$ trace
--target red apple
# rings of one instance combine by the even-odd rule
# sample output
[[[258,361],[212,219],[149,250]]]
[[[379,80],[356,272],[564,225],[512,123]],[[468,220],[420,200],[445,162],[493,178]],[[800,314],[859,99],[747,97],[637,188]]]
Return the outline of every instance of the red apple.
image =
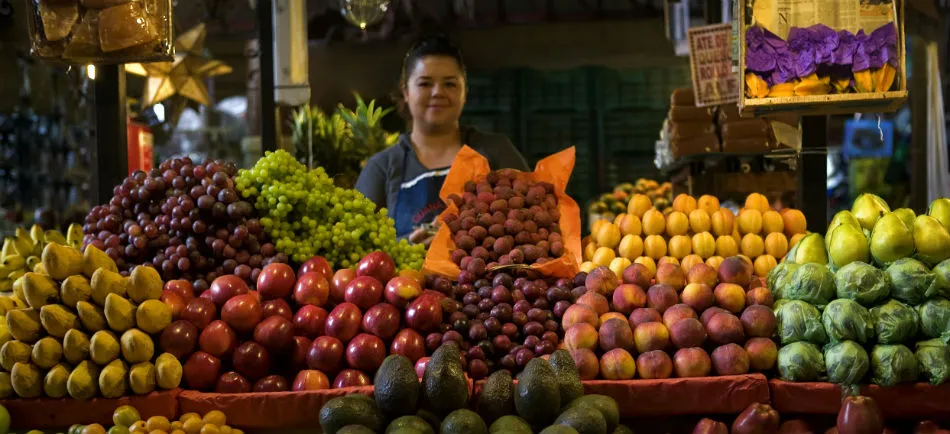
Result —
[[[259,274],[257,280],[257,290],[264,300],[285,298],[290,295],[295,283],[295,275],[293,270],[289,265],[282,263],[274,262],[264,267]]]
[[[737,434],[777,433],[780,425],[780,417],[777,411],[768,404],[754,403],[749,406],[737,417],[732,425],[731,434]],[[879,431],[883,431],[883,426],[881,426]],[[877,431],[866,431],[869,432],[879,432]]]
[[[422,294],[422,287],[417,281],[411,278],[399,276],[392,279],[385,285],[385,300],[399,308],[404,308],[408,303]]]
[[[279,316],[273,316],[263,320],[255,327],[253,336],[255,341],[261,344],[271,352],[278,353],[290,348],[293,343],[294,333],[294,327],[292,322],[286,318]]]
[[[387,282],[395,276],[395,264],[392,258],[386,253],[379,251],[374,251],[361,259],[357,265],[356,270],[357,276],[370,276],[381,282]]]
[[[307,356],[312,343],[311,339],[303,336],[294,336],[290,351],[290,360],[294,370],[306,369],[307,364]]]
[[[286,378],[280,375],[269,375],[257,381],[253,387],[253,392],[278,392],[289,391],[290,387]]]
[[[331,266],[325,258],[321,256],[313,256],[302,264],[298,271],[298,278],[304,274],[310,272],[316,272],[322,275],[328,281],[332,280],[334,273]]]
[[[298,280],[293,290],[294,300],[299,306],[308,305],[323,306],[328,300],[330,288],[329,283],[320,273],[314,272],[302,274]]]
[[[293,383],[292,389],[293,391],[314,390],[322,390],[330,388],[329,380],[325,374],[317,370],[302,370],[297,375]]]
[[[249,288],[243,279],[234,275],[223,275],[215,279],[211,284],[209,290],[211,294],[212,300],[219,307],[225,304],[230,298],[249,292]]]
[[[215,391],[217,393],[247,393],[251,391],[251,385],[249,381],[238,373],[233,371],[231,371],[221,375],[218,379],[216,384]]]
[[[363,310],[368,309],[379,302],[381,300],[383,289],[382,284],[376,279],[370,276],[357,276],[346,288],[344,298],[346,302],[353,303]]]
[[[347,346],[346,353],[346,358],[348,365],[352,368],[358,369],[368,373],[372,373],[376,371],[386,356],[386,347],[383,341],[379,337],[369,334],[364,333],[358,335],[351,340]]]
[[[440,301],[437,297],[430,295],[423,295],[412,301],[409,305],[406,311],[406,325],[421,332],[432,332],[437,330],[442,320],[442,310]]]
[[[182,312],[181,319],[190,322],[199,329],[203,329],[215,319],[217,314],[217,309],[213,302],[209,299],[203,298],[195,298],[190,301]]]
[[[167,290],[162,292],[160,299],[169,309],[172,315],[172,319],[175,320],[179,319],[181,314],[186,306],[186,303],[183,298],[178,292],[168,291]]]
[[[426,355],[425,340],[419,333],[412,329],[401,329],[393,340],[390,349],[390,354],[399,354],[404,356],[415,362]]]
[[[346,288],[352,280],[356,278],[356,270],[349,268],[337,270],[330,283],[330,300],[335,303],[340,303],[344,301]]]
[[[334,308],[327,317],[325,330],[325,334],[329,336],[335,337],[344,342],[346,342],[353,338],[359,331],[361,325],[362,315],[359,308],[355,304],[349,303],[341,303]]]
[[[203,351],[199,351],[192,354],[185,363],[183,367],[183,376],[184,384],[188,389],[197,390],[211,390],[215,385],[221,366],[221,360]]]
[[[297,334],[305,336],[312,339],[325,334],[325,327],[327,322],[328,314],[323,308],[311,305],[306,305],[301,307],[293,317],[294,326]]]
[[[370,386],[372,383],[369,377],[361,371],[353,369],[347,369],[342,371],[335,377],[332,387],[335,388]]]
[[[364,315],[362,321],[362,329],[366,332],[371,333],[379,337],[387,340],[393,337],[399,329],[400,321],[400,311],[394,306],[387,303],[379,303],[368,310]]]
[[[289,320],[293,320],[293,311],[289,304],[284,299],[271,299],[262,303],[262,318],[266,319],[271,316],[280,316]]]
[[[235,332],[224,321],[216,320],[203,329],[199,337],[199,348],[205,352],[219,358],[226,358],[231,354],[237,346],[237,337]]]
[[[224,305],[221,311],[221,319],[228,323],[236,332],[243,333],[251,332],[261,320],[263,314],[261,303],[255,296],[248,294],[243,294],[230,298]]]
[[[195,297],[194,288],[190,281],[182,279],[177,279],[166,282],[163,288],[163,292],[168,291],[178,293],[186,303]]]
[[[234,369],[252,381],[259,379],[267,375],[270,368],[270,357],[266,348],[254,341],[247,341],[237,347],[233,355],[233,361]]]
[[[190,355],[194,350],[199,336],[199,332],[196,326],[191,322],[184,320],[178,320],[166,327],[162,332],[159,339],[159,346],[162,351],[170,353],[179,359],[184,359]]]
[[[414,368],[418,377],[418,378],[422,379],[426,368],[429,361],[431,357],[422,357],[415,362]]]
[[[308,351],[306,362],[309,368],[318,370],[329,373],[337,372],[340,368],[344,352],[344,344],[339,340],[329,336],[321,336],[314,340]]]

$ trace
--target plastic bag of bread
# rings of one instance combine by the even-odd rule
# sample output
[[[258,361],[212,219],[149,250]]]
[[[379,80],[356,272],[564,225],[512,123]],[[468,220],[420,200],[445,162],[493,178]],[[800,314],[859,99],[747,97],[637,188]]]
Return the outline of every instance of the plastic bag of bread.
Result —
[[[110,64],[136,62],[172,61],[173,47],[171,0],[29,0],[30,16],[31,51],[34,56],[70,64]]]

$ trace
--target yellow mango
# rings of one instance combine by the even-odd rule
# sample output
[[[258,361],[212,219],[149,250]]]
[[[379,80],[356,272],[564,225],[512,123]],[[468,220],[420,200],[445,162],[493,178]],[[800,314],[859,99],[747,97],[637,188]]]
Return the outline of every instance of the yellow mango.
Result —
[[[895,80],[897,70],[889,64],[885,64],[883,67],[876,70],[872,73],[872,81],[874,90],[878,92],[884,92],[889,91]]]
[[[830,85],[817,78],[811,79],[803,80],[796,86],[794,91],[796,96],[823,95],[830,93]]]
[[[850,78],[839,78],[834,80],[833,80],[831,84],[837,93],[848,93],[850,89]]]
[[[746,97],[751,98],[763,98],[768,96],[769,92],[769,87],[765,80],[756,74],[751,72],[745,74],[746,87],[745,92]]]
[[[794,82],[783,83],[772,86],[769,92],[768,97],[777,97],[794,96],[794,91],[797,81],[792,81]]]
[[[873,82],[870,70],[866,70],[862,71],[854,72],[855,91],[859,92],[872,92],[874,88]]]

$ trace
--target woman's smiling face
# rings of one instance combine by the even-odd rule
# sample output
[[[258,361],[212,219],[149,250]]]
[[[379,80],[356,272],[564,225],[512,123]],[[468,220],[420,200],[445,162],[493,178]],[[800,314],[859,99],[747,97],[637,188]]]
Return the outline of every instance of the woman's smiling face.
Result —
[[[466,92],[465,87],[465,78],[458,62],[453,57],[432,55],[423,57],[417,60],[410,73],[403,88],[403,98],[411,113],[414,126],[431,131],[436,131],[450,129],[456,127],[465,103]]]

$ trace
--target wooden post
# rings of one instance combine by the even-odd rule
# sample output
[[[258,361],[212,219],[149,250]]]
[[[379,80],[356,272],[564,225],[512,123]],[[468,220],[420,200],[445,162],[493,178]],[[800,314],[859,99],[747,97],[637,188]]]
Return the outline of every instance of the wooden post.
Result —
[[[804,116],[801,121],[802,129],[802,148],[797,169],[798,175],[798,192],[796,200],[796,205],[805,215],[809,230],[822,234],[826,232],[828,221],[827,174],[827,116]]]
[[[94,87],[95,126],[92,136],[95,148],[94,167],[92,171],[94,177],[94,204],[105,204],[113,195],[113,187],[122,183],[128,175],[128,161],[126,77],[124,65],[112,65],[96,66],[96,75]]]

